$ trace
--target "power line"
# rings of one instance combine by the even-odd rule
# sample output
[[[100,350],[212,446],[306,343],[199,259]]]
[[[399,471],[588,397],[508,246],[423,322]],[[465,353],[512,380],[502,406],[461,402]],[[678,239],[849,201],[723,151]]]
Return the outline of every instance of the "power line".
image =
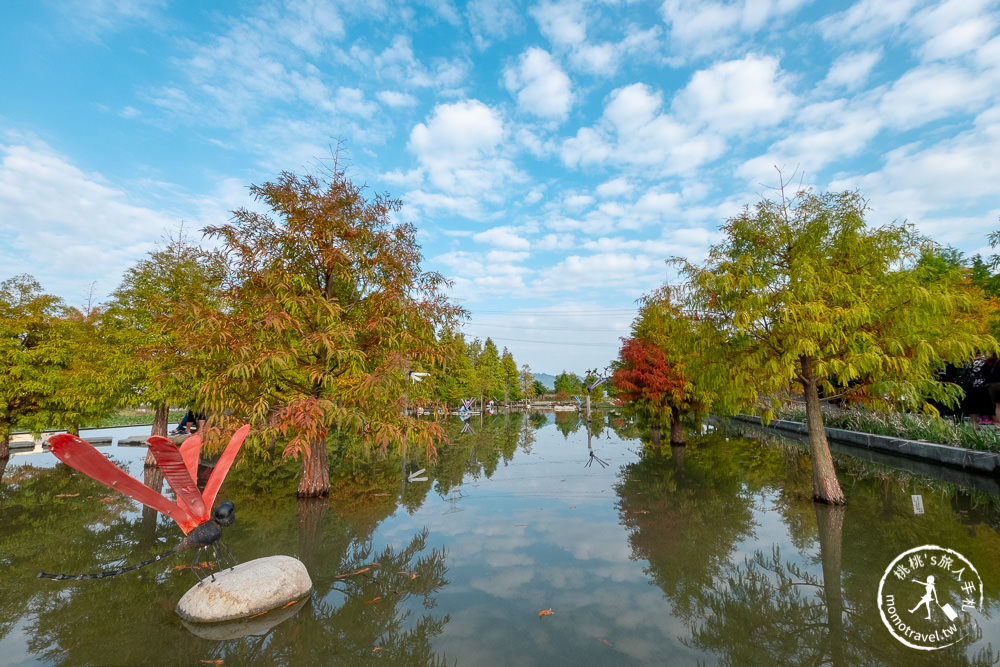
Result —
[[[581,343],[565,341],[553,341],[507,338],[503,338],[492,336],[487,336],[494,341],[509,342],[517,342],[544,345],[574,346],[583,347],[607,347],[609,343]]]

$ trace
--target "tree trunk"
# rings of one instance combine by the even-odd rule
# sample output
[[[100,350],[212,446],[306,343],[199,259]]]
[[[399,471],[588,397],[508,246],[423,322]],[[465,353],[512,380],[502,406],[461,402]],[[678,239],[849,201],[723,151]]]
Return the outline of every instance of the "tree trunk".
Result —
[[[813,483],[813,494],[814,500],[832,505],[844,505],[846,500],[839,484],[826,437],[818,391],[817,381],[813,373],[813,358],[802,356],[800,360],[802,372],[800,378],[804,389],[810,453],[812,461]]]
[[[311,443],[310,450],[303,460],[303,469],[297,493],[298,498],[310,498],[328,496],[330,489],[330,482],[326,441],[325,437],[316,440]]]
[[[155,406],[154,416],[154,420],[150,436],[151,435],[158,435],[166,437],[168,433],[168,418],[169,406],[165,404]]]
[[[156,530],[158,515],[158,511],[145,505],[142,508],[142,515],[141,526],[139,532],[140,536],[139,545],[150,547],[156,544]],[[151,488],[158,493],[161,491],[164,479],[162,471],[159,467],[153,466],[144,469],[143,481],[145,485]]]
[[[671,455],[674,462],[675,471],[679,471],[683,469],[686,449],[685,445],[671,445]]]
[[[685,445],[685,437],[682,429],[680,411],[675,407],[671,409],[671,424],[670,431],[671,445]]]
[[[0,435],[0,459],[8,460],[10,456],[9,441],[9,434]]]
[[[166,437],[168,432],[167,425],[169,406],[164,404],[155,406],[154,415],[154,420],[150,436],[158,435]],[[152,453],[151,449],[147,449],[147,453],[144,463],[144,467],[152,467],[156,466],[156,461]]]
[[[4,473],[7,465],[9,461],[9,453],[8,456],[0,456],[0,479],[2,479]]]
[[[660,449],[661,445],[661,430],[659,425],[652,425],[651,428],[651,437],[653,446],[658,450]]]
[[[845,640],[843,622],[844,605],[841,583],[841,566],[842,536],[845,508],[841,506],[838,507],[814,503],[817,519],[823,575],[824,596],[827,608],[830,639],[831,662],[836,667],[845,666],[844,647]]]

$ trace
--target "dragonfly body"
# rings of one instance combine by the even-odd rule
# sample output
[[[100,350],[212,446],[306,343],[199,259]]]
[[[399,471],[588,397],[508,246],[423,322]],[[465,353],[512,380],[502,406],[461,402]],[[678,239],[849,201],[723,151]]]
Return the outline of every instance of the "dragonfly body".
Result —
[[[38,577],[59,580],[82,580],[114,576],[154,563],[179,552],[198,549],[192,569],[200,580],[198,561],[203,550],[212,549],[218,563],[220,551],[234,566],[237,562],[221,540],[223,528],[232,524],[235,519],[235,507],[231,501],[222,502],[210,516],[209,512],[224,478],[249,430],[248,424],[235,432],[217,463],[203,491],[198,490],[195,478],[201,445],[200,435],[191,436],[179,449],[165,438],[154,436],[149,439],[150,448],[165,479],[175,492],[176,503],[132,477],[112,463],[85,440],[67,434],[50,437],[50,449],[60,460],[90,477],[171,517],[185,534],[184,539],[172,549],[140,563],[90,574],[79,575],[39,573]]]

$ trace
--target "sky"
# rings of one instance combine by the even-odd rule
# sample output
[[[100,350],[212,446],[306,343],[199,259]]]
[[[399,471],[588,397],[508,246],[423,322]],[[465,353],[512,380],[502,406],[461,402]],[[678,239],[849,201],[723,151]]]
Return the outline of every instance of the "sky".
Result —
[[[101,302],[119,285],[124,272],[180,231],[201,243],[201,228],[226,222],[239,207],[255,207],[247,187],[276,179],[281,172],[322,173],[335,153],[352,181],[405,202],[398,219],[416,225],[425,268],[450,278],[449,295],[470,313],[466,336],[491,339],[537,373],[602,369],[615,358],[643,294],[676,277],[666,259],[703,260],[723,221],[763,198],[776,198],[780,182],[817,191],[857,190],[870,201],[869,225],[908,221],[933,240],[970,254],[991,252],[985,237],[1000,224],[1000,1],[912,0],[561,1],[524,3],[511,0],[328,3],[321,0],[190,2],[159,0],[33,1],[0,5],[0,280],[26,272],[72,307]]]

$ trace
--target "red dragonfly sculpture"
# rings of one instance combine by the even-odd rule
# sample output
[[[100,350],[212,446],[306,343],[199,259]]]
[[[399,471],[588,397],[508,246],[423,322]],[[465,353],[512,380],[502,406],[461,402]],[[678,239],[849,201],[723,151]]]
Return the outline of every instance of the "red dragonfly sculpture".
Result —
[[[130,475],[110,461],[87,441],[69,434],[56,435],[49,439],[49,450],[63,462],[91,478],[168,516],[176,522],[186,537],[169,551],[137,564],[96,573],[79,575],[39,573],[38,577],[62,580],[80,580],[113,576],[151,564],[176,553],[191,549],[198,549],[192,569],[201,581],[197,560],[204,548],[211,548],[218,561],[219,546],[235,566],[235,559],[221,540],[222,528],[231,525],[235,519],[233,502],[225,501],[210,515],[216,496],[250,429],[246,424],[234,433],[211,473],[203,491],[199,490],[196,481],[198,464],[202,442],[200,435],[191,436],[179,447],[165,437],[153,436],[148,439],[149,447],[164,478],[174,491],[176,498],[175,503]]]

